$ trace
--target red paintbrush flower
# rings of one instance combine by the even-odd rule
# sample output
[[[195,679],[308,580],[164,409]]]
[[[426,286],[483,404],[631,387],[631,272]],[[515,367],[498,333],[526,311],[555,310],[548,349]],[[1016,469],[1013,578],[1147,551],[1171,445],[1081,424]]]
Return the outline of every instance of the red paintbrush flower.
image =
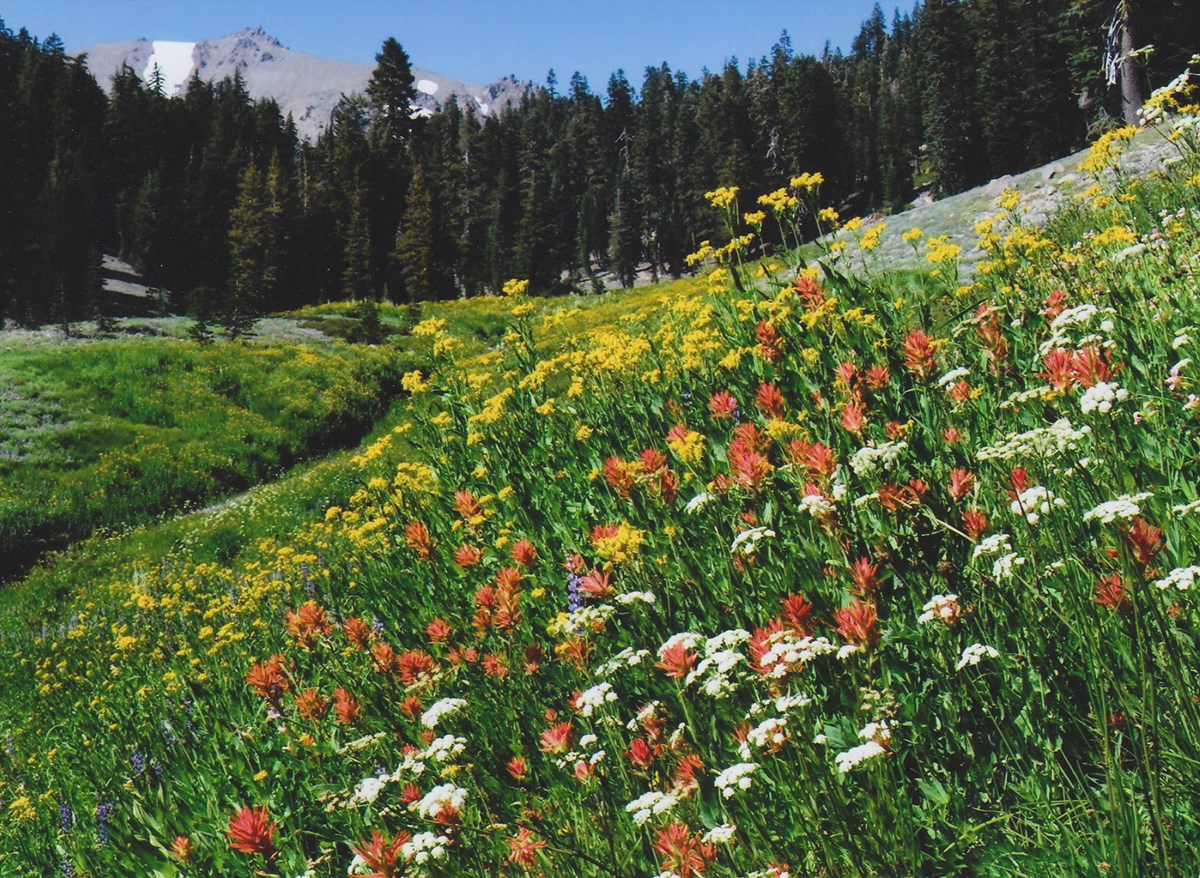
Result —
[[[738,402],[732,395],[724,391],[719,391],[712,396],[709,401],[709,410],[712,417],[717,420],[729,419],[733,417],[738,410]]]
[[[366,873],[366,878],[397,878],[403,871],[402,847],[411,840],[411,834],[402,831],[390,840],[378,831],[373,829],[371,841],[360,843],[353,851],[362,859],[364,864],[370,871]]]
[[[546,847],[546,841],[535,839],[529,829],[521,827],[516,836],[507,840],[510,851],[508,862],[524,869],[533,869],[536,865],[536,853]]]
[[[689,671],[698,660],[698,656],[686,648],[683,643],[676,643],[661,652],[660,659],[655,665],[670,677],[674,679],[681,679],[686,676]]]
[[[926,333],[921,330],[914,330],[907,335],[903,348],[905,359],[905,367],[916,377],[923,380],[929,377],[934,368],[934,347],[933,342]]]
[[[834,614],[835,630],[846,642],[868,649],[872,648],[878,641],[880,634],[877,623],[877,611],[871,601],[863,601],[856,598],[849,607],[841,608]]]
[[[228,829],[229,847],[234,850],[249,854],[260,854],[269,860],[275,856],[273,839],[277,824],[271,821],[267,808],[244,806],[230,818]]]

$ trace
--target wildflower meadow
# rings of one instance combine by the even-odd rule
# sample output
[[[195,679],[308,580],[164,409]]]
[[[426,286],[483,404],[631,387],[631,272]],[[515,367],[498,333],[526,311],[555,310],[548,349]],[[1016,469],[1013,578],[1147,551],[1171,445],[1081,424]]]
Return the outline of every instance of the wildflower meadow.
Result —
[[[1082,167],[1090,186],[1044,226],[1024,225],[1020,194],[1006,191],[976,231],[983,258],[965,272],[958,245],[893,218],[845,221],[820,200],[820,175],[802,175],[778,193],[709,192],[728,232],[692,256],[701,278],[594,309],[535,299],[518,279],[501,296],[457,307],[490,309],[501,330],[486,346],[434,315],[414,327],[415,362],[388,422],[308,495],[314,512],[298,516],[266,492],[236,544],[211,553],[199,536],[102,564],[58,559],[56,588],[16,585],[0,598],[0,875],[599,876],[642,878],[948,875],[1195,875],[1200,868],[1200,554],[1200,131],[1186,76],[1153,98],[1144,115],[1176,153],[1150,178],[1126,178],[1117,162],[1134,129],[1105,135]],[[794,229],[799,214],[839,231],[814,258],[757,249],[764,224]],[[896,236],[920,255],[926,270],[895,272],[877,259],[880,242]]]

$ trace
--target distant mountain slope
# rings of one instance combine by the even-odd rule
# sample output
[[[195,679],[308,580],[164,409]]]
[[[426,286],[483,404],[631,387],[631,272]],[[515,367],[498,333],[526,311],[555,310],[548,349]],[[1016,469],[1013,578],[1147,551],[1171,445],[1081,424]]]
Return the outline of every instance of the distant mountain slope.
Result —
[[[247,28],[216,40],[205,40],[194,43],[143,39],[94,45],[81,50],[96,80],[107,89],[122,64],[127,64],[145,81],[149,81],[157,64],[167,94],[176,94],[184,89],[194,70],[205,80],[220,80],[239,71],[250,95],[255,99],[270,97],[278,102],[284,115],[291,113],[301,136],[314,140],[328,126],[330,114],[342,94],[364,91],[374,65],[334,61],[290,50],[261,28]],[[486,86],[459,81],[436,73],[414,68],[419,93],[416,106],[420,112],[433,113],[453,94],[483,116],[496,111],[519,99],[531,86],[508,76]]]

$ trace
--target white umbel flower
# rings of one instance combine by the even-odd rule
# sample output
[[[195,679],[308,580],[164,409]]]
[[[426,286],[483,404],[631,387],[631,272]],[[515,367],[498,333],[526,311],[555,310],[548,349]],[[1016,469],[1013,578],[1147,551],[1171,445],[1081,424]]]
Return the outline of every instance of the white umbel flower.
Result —
[[[748,762],[736,764],[725,769],[719,773],[714,783],[716,787],[722,791],[722,795],[726,798],[732,798],[739,790],[744,791],[750,789],[752,785],[752,775],[759,769],[757,764]]]
[[[1192,589],[1196,579],[1200,574],[1200,567],[1194,566],[1183,568],[1177,568],[1172,570],[1164,577],[1154,582],[1158,588],[1165,589],[1173,587],[1181,591],[1186,591]]]
[[[969,646],[964,650],[960,659],[956,665],[954,670],[959,671],[968,666],[977,665],[984,657],[991,658],[997,658],[1000,654],[994,647],[982,644],[976,643]]]
[[[467,701],[459,698],[444,698],[433,704],[422,714],[421,723],[426,728],[433,729],[443,717],[453,714],[467,706]]]

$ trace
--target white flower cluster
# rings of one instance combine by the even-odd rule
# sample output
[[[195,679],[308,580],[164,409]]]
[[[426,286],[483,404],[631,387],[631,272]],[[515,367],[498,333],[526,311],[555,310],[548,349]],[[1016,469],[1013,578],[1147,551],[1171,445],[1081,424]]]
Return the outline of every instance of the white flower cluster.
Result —
[[[732,798],[739,790],[744,791],[750,789],[752,785],[752,776],[757,770],[759,765],[747,762],[733,765],[721,771],[714,781],[716,787],[722,791],[723,798]]]
[[[856,476],[863,478],[867,477],[879,470],[885,470],[891,467],[899,457],[902,451],[908,447],[906,442],[900,441],[866,446],[855,452],[850,459],[850,466]]]
[[[988,555],[997,554],[1003,552],[1011,552],[1012,548],[1009,535],[1005,533],[997,533],[983,539],[975,546],[972,556],[972,560],[976,560],[982,555]]]
[[[745,655],[735,650],[720,650],[709,654],[690,671],[685,679],[687,687],[699,680],[703,681],[701,688],[706,695],[718,699],[726,697],[736,690],[737,683],[732,673],[746,661]]]
[[[596,709],[608,703],[618,700],[617,694],[609,682],[601,682],[580,694],[576,700],[576,706],[582,716],[591,717]]]
[[[704,650],[706,655],[711,655],[721,651],[737,647],[751,639],[750,633],[744,629],[731,629],[721,632],[705,641]]]
[[[1158,588],[1163,589],[1173,587],[1181,591],[1188,591],[1194,586],[1196,577],[1200,575],[1200,567],[1194,566],[1183,568],[1177,568],[1172,570],[1164,577],[1154,582]]]
[[[1039,353],[1043,355],[1058,347],[1083,344],[1093,339],[1080,339],[1072,344],[1066,331],[1068,327],[1089,324],[1097,316],[1102,318],[1099,327],[1102,332],[1112,332],[1115,327],[1113,318],[1116,314],[1115,308],[1101,308],[1092,304],[1083,304],[1078,306],[1064,310],[1050,323],[1051,337],[1039,347]]]
[[[421,722],[424,727],[431,729],[435,728],[440,720],[444,717],[455,713],[467,706],[467,701],[459,698],[444,698],[433,704],[422,714]]]
[[[935,621],[939,621],[948,626],[953,624],[961,617],[961,611],[958,602],[958,598],[956,594],[940,595],[934,596],[922,606],[922,613],[918,619],[919,624],[925,624]]]
[[[837,648],[827,638],[806,636],[800,639],[785,631],[771,637],[769,648],[759,659],[759,668],[772,678],[781,678],[790,673],[800,671],[806,663],[816,657],[837,652]]]
[[[635,650],[631,647],[627,647],[616,654],[606,662],[597,667],[596,672],[597,676],[606,677],[625,667],[635,667],[641,665],[644,660],[650,656],[649,651],[644,649]]]
[[[1048,458],[1059,456],[1078,447],[1078,443],[1092,431],[1086,424],[1077,430],[1073,428],[1069,420],[1064,418],[1047,427],[1037,428],[1029,431],[1008,436],[999,445],[982,447],[977,454],[977,458],[981,460],[993,459],[1006,460],[1021,457]]]
[[[835,510],[835,505],[819,494],[807,494],[800,500],[800,511],[821,519]]]
[[[1026,559],[1015,552],[1012,552],[998,558],[993,564],[992,577],[998,580],[1010,579],[1014,574],[1015,568],[1021,566],[1026,563]]]
[[[445,811],[461,813],[466,801],[467,791],[450,783],[437,785],[420,800],[410,807],[418,812],[422,817],[431,818],[436,818]]]
[[[1053,507],[1061,507],[1066,505],[1065,501],[1061,498],[1056,497],[1051,491],[1043,486],[1035,485],[1020,493],[1016,499],[1012,501],[1010,507],[1013,514],[1024,516],[1029,525],[1036,525],[1040,520],[1041,516],[1049,513]]]
[[[431,832],[421,832],[414,835],[410,841],[402,845],[401,851],[405,859],[422,866],[430,860],[438,860],[445,857],[450,840],[447,836]]]
[[[685,507],[685,511],[690,514],[697,512],[709,502],[715,498],[715,495],[707,492],[701,492],[686,503]]]
[[[406,774],[417,776],[421,775],[425,770],[427,762],[449,763],[466,750],[466,738],[447,734],[434,739],[423,751],[406,755],[402,763],[388,779],[395,780]]]
[[[1040,385],[1025,390],[1012,393],[1001,403],[1001,406],[1007,408],[1014,408],[1033,399],[1038,399],[1053,391],[1049,385]]]
[[[969,369],[962,367],[957,367],[949,371],[939,378],[937,382],[938,386],[944,389],[948,388],[960,379],[967,377],[970,373]]]
[[[633,591],[620,594],[615,597],[615,601],[619,604],[626,606],[638,603],[642,603],[652,605],[656,603],[656,596],[653,592],[647,591]]]
[[[733,844],[736,839],[737,827],[733,824],[723,824],[714,827],[702,837],[701,841],[708,844],[721,845]]]
[[[1116,384],[1101,381],[1086,390],[1080,398],[1080,408],[1085,415],[1097,410],[1102,414],[1109,414],[1113,407],[1114,403],[1126,400],[1129,396],[1128,391]]]
[[[744,555],[753,555],[757,549],[758,542],[765,538],[773,538],[777,534],[772,530],[765,527],[754,527],[737,534],[730,547],[731,554],[739,551]]]
[[[633,815],[632,819],[636,825],[641,826],[648,822],[652,816],[667,813],[673,809],[680,800],[672,794],[655,791],[650,791],[629,802],[625,807],[626,812]]]
[[[747,721],[765,712],[772,709],[782,714],[797,708],[808,706],[812,703],[812,699],[808,696],[800,694],[782,695],[776,698],[763,701],[756,701],[749,709],[746,716]]]
[[[382,776],[372,776],[362,779],[357,786],[352,796],[348,802],[346,807],[358,807],[374,803],[391,778],[386,773]]]
[[[842,774],[847,773],[866,761],[884,755],[888,752],[886,748],[875,740],[869,740],[863,744],[854,746],[843,752],[836,754],[835,759],[838,772]]]
[[[1183,504],[1179,504],[1172,507],[1172,511],[1177,515],[1184,516],[1191,514],[1200,508],[1200,499]]]
[[[964,667],[976,665],[985,657],[992,658],[997,658],[1000,654],[994,647],[977,643],[969,646],[964,650],[960,659],[955,667],[955,671],[961,671]]]
[[[748,761],[751,757],[751,746],[761,750],[784,745],[788,739],[787,728],[787,716],[781,717],[770,717],[760,723],[748,732],[744,741],[739,745],[738,752],[741,758]]]
[[[598,605],[596,606],[585,606],[568,614],[559,626],[560,632],[567,634],[577,634],[591,631],[611,617],[614,609],[608,605]]]
[[[1122,495],[1113,500],[1104,502],[1085,513],[1083,517],[1084,521],[1096,520],[1106,524],[1111,523],[1119,519],[1130,519],[1140,514],[1140,503],[1150,498],[1152,494],[1147,491],[1132,495]]]

